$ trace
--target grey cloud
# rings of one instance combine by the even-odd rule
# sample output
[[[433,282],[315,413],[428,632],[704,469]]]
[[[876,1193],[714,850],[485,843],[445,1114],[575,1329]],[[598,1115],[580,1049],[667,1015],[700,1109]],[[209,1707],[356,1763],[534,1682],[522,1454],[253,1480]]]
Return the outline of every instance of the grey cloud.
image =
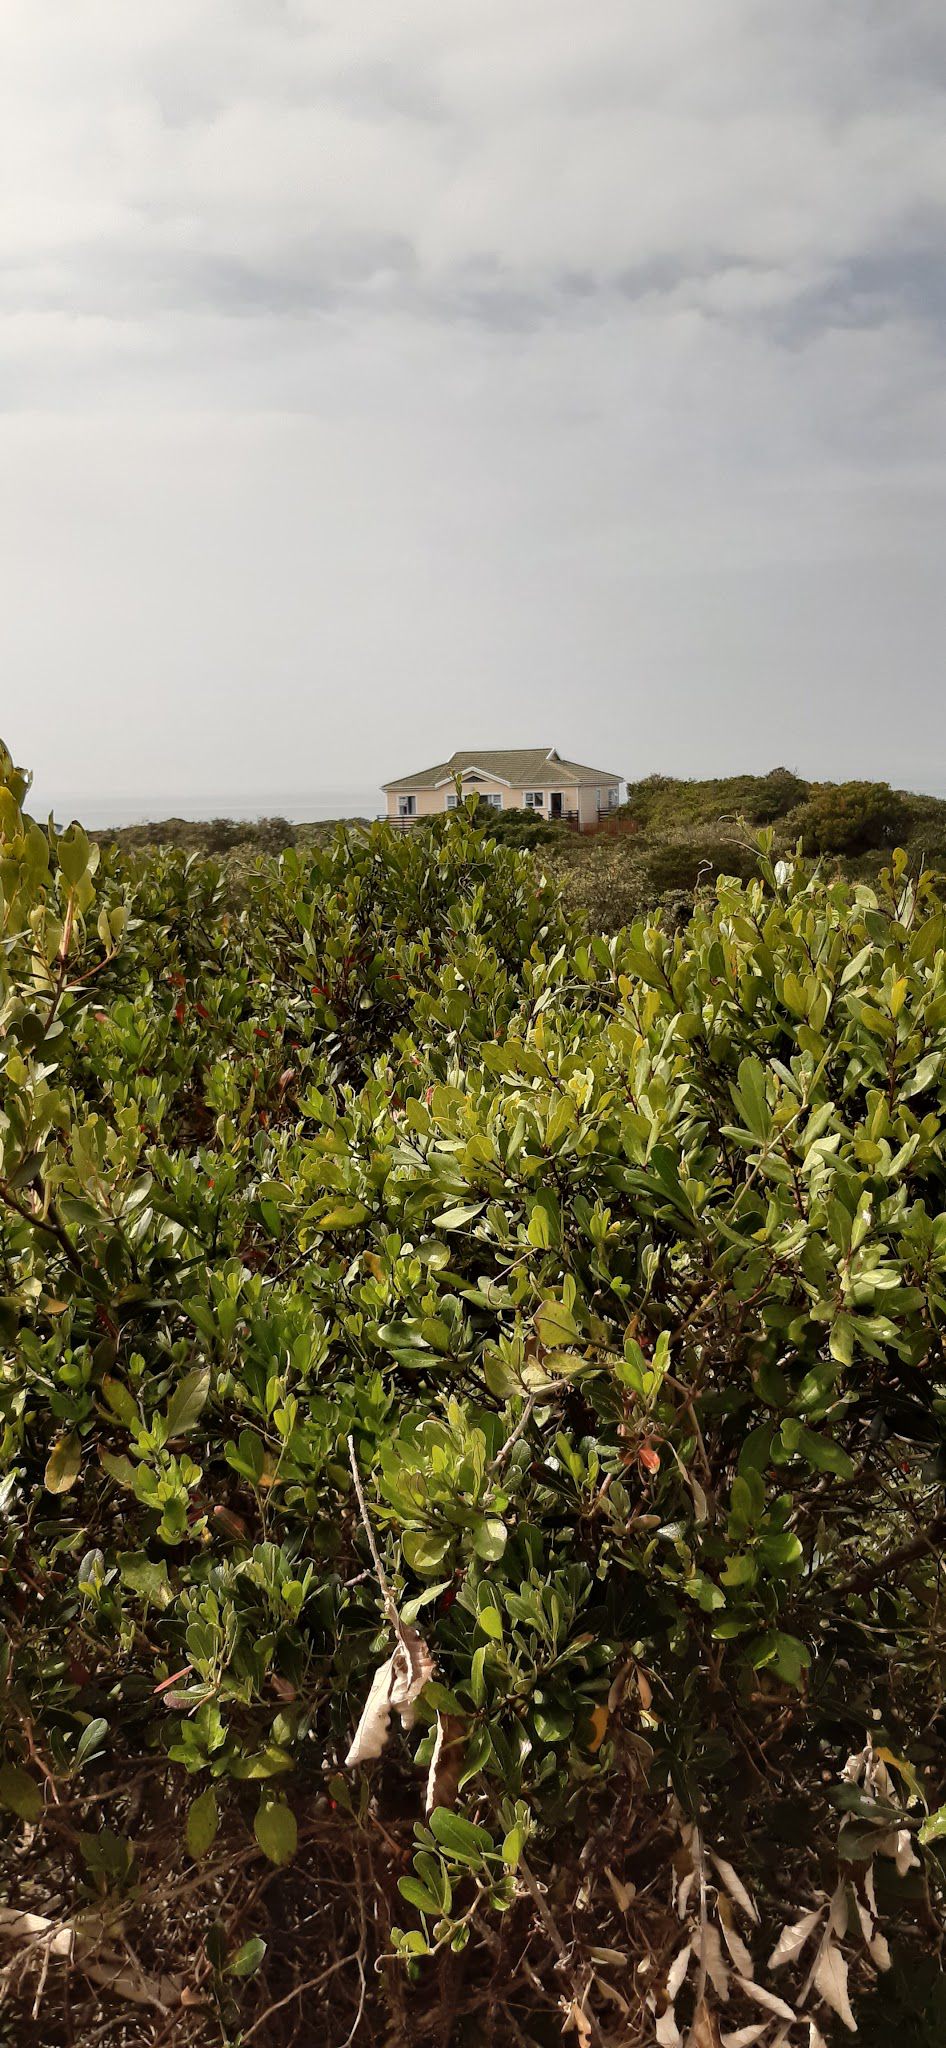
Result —
[[[160,788],[293,788],[300,758],[310,779],[351,784],[353,752],[372,780],[405,754],[450,751],[476,705],[481,733],[620,755],[632,767],[803,766],[946,778],[938,708],[944,598],[939,536],[946,492],[943,380],[946,22],[935,0],[600,0],[469,0],[168,0],[151,12],[101,0],[90,17],[57,0],[51,12],[11,0],[0,122],[9,206],[0,237],[0,528],[12,589],[0,612],[0,661],[22,754],[78,787],[151,774]]]

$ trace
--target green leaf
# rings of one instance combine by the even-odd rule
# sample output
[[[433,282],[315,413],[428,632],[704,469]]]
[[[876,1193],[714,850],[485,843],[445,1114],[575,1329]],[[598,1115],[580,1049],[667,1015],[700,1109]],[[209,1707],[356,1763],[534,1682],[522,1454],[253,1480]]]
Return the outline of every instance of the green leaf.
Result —
[[[464,1862],[478,1865],[484,1853],[493,1849],[493,1838],[486,1829],[475,1825],[450,1809],[438,1807],[434,1809],[429,1821],[431,1831],[442,1848],[449,1854]]]
[[[253,1975],[259,1967],[267,1951],[267,1943],[259,1936],[252,1936],[227,1960],[226,1969],[229,1974],[244,1979]]]
[[[131,1428],[137,1427],[139,1421],[138,1405],[129,1388],[122,1381],[108,1375],[102,1382],[102,1393],[109,1407],[122,1423]]]
[[[560,1703],[552,1702],[534,1706],[533,1716],[536,1733],[541,1741],[553,1744],[566,1740],[572,1732],[574,1725],[574,1712]]]
[[[524,1843],[523,1830],[517,1825],[510,1830],[504,1838],[501,1851],[503,1860],[508,1869],[515,1870],[518,1865]]]
[[[108,1733],[108,1721],[102,1718],[97,1718],[89,1721],[83,1730],[77,1746],[73,1763],[73,1770],[79,1770],[94,1755],[100,1752],[105,1737]]]
[[[451,1549],[452,1537],[423,1530],[406,1529],[402,1537],[402,1549],[405,1560],[412,1570],[422,1576],[435,1574],[440,1571]]]
[[[730,1556],[720,1575],[721,1583],[730,1588],[752,1585],[758,1576],[756,1560],[750,1553],[736,1553]]]
[[[919,1841],[925,1845],[946,1836],[946,1806],[942,1806],[928,1816],[921,1826],[919,1833]]]
[[[62,1494],[69,1491],[75,1483],[80,1469],[81,1448],[78,1434],[73,1431],[59,1439],[52,1449],[45,1468],[44,1483],[48,1492],[55,1494]]]
[[[118,1554],[118,1565],[123,1582],[142,1598],[162,1611],[170,1605],[173,1597],[168,1578],[168,1569],[165,1560],[153,1561],[143,1551]]]
[[[208,1786],[192,1803],[188,1811],[185,1831],[187,1848],[192,1857],[199,1859],[205,1855],[215,1839],[219,1824],[219,1811],[215,1792],[213,1786]]]
[[[365,1222],[371,1213],[364,1203],[357,1201],[347,1204],[343,1204],[333,1207],[326,1213],[316,1218],[317,1228],[324,1232],[355,1227]]]
[[[68,884],[73,887],[81,881],[89,866],[91,849],[87,836],[78,824],[73,824],[59,836],[56,849],[59,866]]]
[[[502,1557],[507,1541],[507,1531],[505,1523],[500,1518],[490,1517],[479,1522],[474,1532],[473,1546],[477,1556],[488,1562],[496,1562]]]
[[[765,1069],[756,1057],[747,1057],[741,1061],[738,1072],[738,1094],[733,1091],[738,1106],[752,1135],[761,1141],[767,1137],[771,1124],[771,1114],[766,1100]]]
[[[407,1903],[411,1904],[428,1916],[441,1917],[442,1911],[441,1904],[416,1877],[408,1875],[398,1879],[398,1890]]]
[[[295,1852],[297,1844],[297,1825],[294,1815],[286,1802],[263,1794],[254,1822],[254,1831],[258,1844],[270,1862],[276,1865],[284,1865],[290,1861]]]
[[[463,1228],[473,1221],[486,1207],[486,1201],[455,1205],[445,1210],[431,1220],[430,1227],[434,1229],[453,1230]]]
[[[796,1638],[780,1631],[770,1631],[757,1640],[755,1644],[750,1646],[750,1659],[754,1668],[770,1668],[789,1685],[798,1687],[810,1663],[810,1653],[804,1644]]]
[[[538,1311],[536,1317],[536,1328],[541,1343],[547,1349],[562,1348],[574,1343],[581,1333],[573,1316],[563,1303],[555,1300],[547,1300]]]
[[[127,1456],[113,1454],[99,1450],[99,1461],[102,1467],[117,1484],[128,1490],[134,1490],[136,1476],[136,1467]]]
[[[43,1814],[44,1802],[41,1788],[29,1774],[18,1766],[7,1764],[0,1766],[0,1804],[19,1818],[34,1825]]]
[[[796,1450],[816,1469],[829,1472],[842,1479],[851,1479],[856,1469],[853,1460],[840,1446],[804,1427],[801,1431]]]
[[[469,1684],[470,1691],[474,1704],[479,1707],[484,1704],[486,1697],[485,1667],[488,1647],[484,1645],[475,1650],[471,1662],[471,1670]]]
[[[164,1416],[166,1439],[169,1441],[188,1433],[194,1428],[207,1401],[210,1385],[210,1368],[196,1368],[185,1376],[173,1391]]]

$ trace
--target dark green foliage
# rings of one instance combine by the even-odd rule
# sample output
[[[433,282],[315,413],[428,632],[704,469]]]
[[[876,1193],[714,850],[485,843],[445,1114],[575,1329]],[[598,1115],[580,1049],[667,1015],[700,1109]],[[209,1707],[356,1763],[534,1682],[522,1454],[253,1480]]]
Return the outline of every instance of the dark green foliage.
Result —
[[[786,830],[800,841],[806,854],[833,854],[856,855],[893,846],[905,836],[909,823],[909,802],[899,793],[891,790],[887,783],[852,782],[812,785],[807,799],[792,811],[786,823]]]
[[[72,1916],[92,1896],[153,1969],[163,1968],[147,1906],[170,1870],[191,1902],[172,1939],[228,2039],[287,1989],[351,1954],[352,1899],[363,1899],[369,2038],[472,2044],[515,1980],[520,2039],[551,2042],[585,1991],[604,2039],[652,2041],[658,1991],[701,1898],[677,1911],[672,1873],[702,1867],[717,1926],[717,1850],[758,1900],[763,1927],[743,1924],[760,1976],[781,1926],[843,1887],[834,1913],[859,2008],[875,1983],[853,1904],[875,1863],[882,1913],[909,1949],[922,1914],[941,1911],[946,1787],[939,1709],[946,1642],[938,1590],[946,1424],[946,912],[928,877],[909,881],[902,858],[877,890],[796,872],[779,881],[763,847],[756,880],[722,880],[679,933],[639,922],[607,939],[569,917],[528,856],[497,844],[464,812],[428,831],[351,833],[246,871],[239,908],[219,867],[171,852],[129,864],[72,828],[57,841],[22,815],[23,781],[1,756],[0,1450],[6,1643],[0,1660],[7,1895]],[[393,1647],[348,1459],[351,1436],[392,1598],[437,1659],[411,1736],[396,1725],[381,1759],[346,1775],[342,1764],[374,1672]],[[357,2011],[352,1970],[307,2014],[313,2037],[342,2042]],[[438,1722],[457,1759],[428,1824],[421,1792]],[[546,1882],[565,1965],[534,1902],[533,1870]],[[146,1806],[123,1807],[120,1787],[140,1775]],[[913,1862],[897,1877],[890,1853],[901,1831]],[[796,2000],[805,1968],[768,1987]],[[739,2025],[760,2017],[733,1987]],[[843,1767],[868,1746],[857,1784]]]
[[[713,826],[724,820],[742,819],[751,824],[769,825],[784,817],[808,796],[809,784],[789,770],[780,767],[763,776],[738,776],[709,780],[689,780],[653,775],[628,786],[628,797],[615,816],[628,818],[641,830],[665,835],[682,827]]]

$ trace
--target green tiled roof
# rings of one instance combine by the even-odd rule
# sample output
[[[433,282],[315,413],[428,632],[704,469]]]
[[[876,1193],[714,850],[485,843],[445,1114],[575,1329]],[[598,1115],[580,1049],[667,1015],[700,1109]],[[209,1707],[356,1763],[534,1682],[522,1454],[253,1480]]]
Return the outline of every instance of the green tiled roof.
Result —
[[[455,774],[468,769],[481,769],[485,775],[506,783],[517,790],[554,788],[615,783],[623,779],[619,772],[596,769],[559,758],[553,749],[488,749],[457,750],[449,760],[382,785],[386,791],[414,791],[436,787]]]

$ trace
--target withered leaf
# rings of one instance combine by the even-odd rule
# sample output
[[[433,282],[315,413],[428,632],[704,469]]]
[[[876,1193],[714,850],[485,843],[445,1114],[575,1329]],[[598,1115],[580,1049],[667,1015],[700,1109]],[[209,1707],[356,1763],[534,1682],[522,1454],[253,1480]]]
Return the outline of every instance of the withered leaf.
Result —
[[[778,1968],[795,1959],[801,1952],[814,1930],[822,1919],[823,1907],[806,1913],[796,1922],[783,1929],[769,1959],[769,1968]]]
[[[857,2031],[857,2024],[851,2009],[848,1993],[848,1974],[846,1961],[840,1949],[829,1939],[823,1945],[816,1964],[813,1981],[814,1987],[822,1999],[840,2018],[850,2032]]]
[[[346,1759],[347,1768],[376,1758],[381,1755],[389,1737],[391,1712],[396,1710],[404,1727],[412,1726],[417,1698],[434,1671],[434,1661],[426,1643],[414,1628],[399,1624],[396,1644],[391,1656],[376,1671],[362,1715]]]
[[[453,1808],[463,1768],[467,1722],[460,1716],[438,1712],[435,1742],[429,1768],[425,1798],[425,1811],[428,1815],[437,1807]]]

